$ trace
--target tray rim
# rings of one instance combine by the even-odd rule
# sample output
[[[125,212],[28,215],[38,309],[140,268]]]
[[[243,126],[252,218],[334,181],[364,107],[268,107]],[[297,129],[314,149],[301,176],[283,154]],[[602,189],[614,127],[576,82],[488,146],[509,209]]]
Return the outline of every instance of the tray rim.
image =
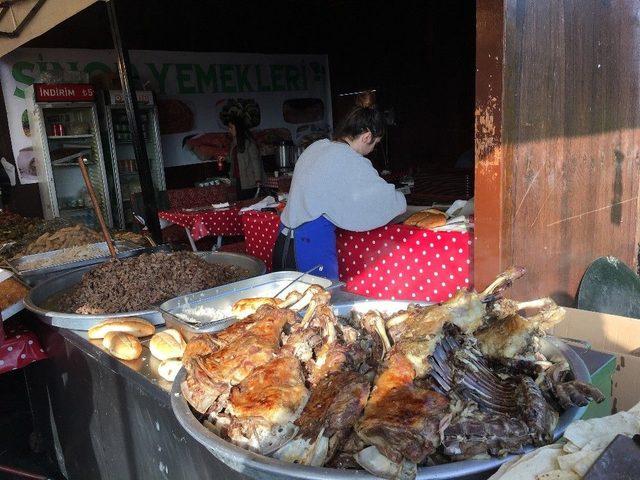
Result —
[[[53,250],[14,258],[6,261],[20,276],[29,276],[42,275],[72,268],[78,268],[96,263],[100,263],[111,256],[107,251],[105,255],[79,260],[73,260],[45,267],[26,270],[20,270],[19,266],[23,259],[31,260],[32,259],[46,258],[57,254],[74,247],[69,247],[61,249]],[[128,256],[133,256],[134,253],[145,249],[145,247],[126,241],[114,241],[114,247],[116,248],[118,258],[124,258]],[[87,247],[96,246],[107,248],[106,242],[98,242],[84,245],[82,245]],[[120,251],[120,247],[127,247]]]
[[[159,305],[160,308],[167,311],[177,317],[171,318],[163,312],[162,316],[167,324],[176,324],[193,334],[212,333],[227,327],[231,324],[228,318],[219,319],[219,324],[204,329],[198,328],[196,324],[189,323],[177,316],[181,311],[175,303],[190,303],[188,298],[197,296],[201,297],[191,302],[192,308],[206,302],[212,302],[216,299],[239,292],[248,291],[254,288],[278,281],[292,281],[304,272],[287,270],[287,271],[272,272],[205,290],[184,295],[170,299]],[[335,283],[325,278],[310,274],[306,274],[297,281],[310,285],[316,283],[322,284],[329,283],[323,288],[329,288]],[[211,292],[211,296],[206,296],[207,292]],[[171,319],[167,323],[167,318]]]

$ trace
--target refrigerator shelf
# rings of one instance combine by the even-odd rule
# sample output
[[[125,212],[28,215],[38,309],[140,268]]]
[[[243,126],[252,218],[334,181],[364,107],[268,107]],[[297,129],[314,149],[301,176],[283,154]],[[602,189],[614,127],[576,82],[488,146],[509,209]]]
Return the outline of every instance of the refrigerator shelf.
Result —
[[[52,136],[48,136],[46,137],[50,140],[62,140],[79,139],[83,139],[92,138],[95,136],[92,134],[81,134],[79,135],[72,135]]]

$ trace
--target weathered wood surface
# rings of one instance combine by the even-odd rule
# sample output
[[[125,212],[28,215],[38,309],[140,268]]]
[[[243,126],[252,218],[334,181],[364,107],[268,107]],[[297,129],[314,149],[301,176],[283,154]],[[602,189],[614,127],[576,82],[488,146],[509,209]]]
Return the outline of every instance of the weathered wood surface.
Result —
[[[564,303],[572,303],[582,275],[590,262],[603,255],[613,255],[636,267],[637,245],[640,121],[639,83],[640,61],[640,1],[566,0],[562,1],[502,0],[478,0],[478,51],[476,130],[476,196],[477,200],[476,285],[481,286],[500,270],[511,264],[520,264],[528,267],[529,275],[512,292],[519,298],[550,295]],[[488,66],[487,51],[504,51],[504,58],[496,68]],[[500,26],[500,11],[504,27],[499,44],[495,29]],[[495,14],[491,21],[483,21],[483,11]]]

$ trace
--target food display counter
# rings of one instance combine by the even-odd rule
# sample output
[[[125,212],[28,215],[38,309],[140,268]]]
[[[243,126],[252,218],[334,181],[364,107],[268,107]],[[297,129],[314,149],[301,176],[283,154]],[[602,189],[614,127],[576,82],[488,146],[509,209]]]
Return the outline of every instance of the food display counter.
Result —
[[[35,386],[35,403],[44,406],[36,412],[38,427],[54,442],[62,473],[70,480],[92,478],[119,480],[126,478],[151,478],[178,480],[206,479],[217,480],[237,480],[249,478],[230,469],[187,433],[178,422],[171,408],[171,383],[164,380],[157,373],[158,361],[149,353],[148,341],[143,341],[143,353],[139,360],[131,361],[118,360],[108,353],[99,341],[89,340],[86,332],[52,327],[34,320],[30,323],[41,340],[49,360],[40,363],[39,368],[28,371],[30,385]],[[340,292],[335,298],[347,302],[354,301],[359,297]]]
[[[151,357],[147,345],[139,362],[125,362],[114,358],[86,338],[86,333],[40,325],[36,329],[50,360],[40,363],[38,369],[28,369],[28,383],[33,386],[34,405],[44,406],[36,412],[37,425],[42,433],[55,445],[60,469],[68,480],[94,478],[117,480],[128,478],[148,478],[186,480],[194,479],[231,480],[246,478],[230,469],[210,455],[208,451],[189,436],[178,423],[171,409],[169,386],[148,368]]]
[[[484,479],[509,458],[504,455],[546,445],[560,438],[568,427],[583,416],[590,400],[604,401],[603,389],[593,388],[585,361],[561,339],[545,336],[543,332],[563,320],[566,311],[547,298],[522,303],[503,298],[504,290],[526,273],[523,267],[510,267],[479,293],[470,288],[468,258],[471,245],[465,225],[462,231],[442,231],[404,224],[361,233],[340,232],[341,258],[352,258],[347,286],[297,271],[265,274],[265,265],[255,258],[224,253],[175,252],[165,247],[144,250],[132,257],[85,267],[60,274],[30,289],[23,303],[35,316],[24,317],[47,360],[29,371],[40,426],[55,447],[62,473],[69,478],[269,478],[342,479],[351,478]],[[410,285],[422,287],[447,274],[440,285],[461,283],[435,306],[411,303],[437,292],[407,292],[408,302],[392,298]],[[242,215],[244,225],[262,218],[271,223],[254,231],[268,242],[278,216],[252,210]],[[366,287],[383,265],[387,269],[377,274],[399,288],[377,296]],[[31,243],[28,249],[57,237],[56,232]]]
[[[250,478],[234,471],[218,460],[203,446],[188,434],[177,421],[171,406],[171,384],[160,378],[157,372],[157,360],[152,357],[148,348],[148,341],[143,341],[143,353],[140,359],[132,362],[119,360],[109,355],[98,341],[88,339],[86,332],[57,328],[31,321],[31,323],[50,359],[40,363],[38,368],[27,370],[30,385],[37,386],[33,392],[35,405],[43,406],[36,413],[37,426],[55,444],[61,469],[68,479],[100,478],[118,480],[124,478],[162,478],[179,480],[202,479],[245,479]],[[596,356],[577,348],[580,356],[587,361],[590,371],[594,372],[611,360],[610,355]],[[343,291],[333,293],[334,300],[340,303],[352,303],[363,299]],[[479,480],[488,478],[488,473],[469,478]]]
[[[523,267],[510,267],[479,293],[471,287],[471,243],[468,225],[431,225],[443,212],[420,212],[415,224],[391,225],[367,232],[338,232],[338,250],[343,284],[297,272],[266,273],[260,259],[227,253],[177,252],[165,246],[134,252],[131,257],[62,271],[29,289],[21,324],[30,328],[24,339],[35,353],[16,352],[25,364],[48,358],[25,371],[34,398],[35,418],[56,453],[62,473],[68,478],[216,478],[341,479],[352,478],[485,479],[509,458],[504,455],[550,444],[583,416],[591,399],[601,402],[610,394],[603,364],[594,366],[596,388],[585,363],[590,352],[577,352],[559,338],[544,336],[544,331],[563,321],[566,311],[547,298],[522,303],[503,298],[504,290],[526,273]],[[44,234],[19,250],[36,256],[82,248],[95,237],[88,231],[66,227]],[[249,244],[258,244],[257,256],[266,256],[277,232],[278,216],[270,212],[248,211],[239,216]],[[20,273],[20,261],[6,264]],[[40,267],[50,268],[48,256]]]

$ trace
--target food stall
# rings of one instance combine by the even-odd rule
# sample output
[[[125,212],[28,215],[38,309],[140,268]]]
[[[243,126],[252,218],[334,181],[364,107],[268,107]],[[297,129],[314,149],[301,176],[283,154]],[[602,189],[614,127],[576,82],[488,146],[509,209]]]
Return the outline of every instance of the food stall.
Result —
[[[572,423],[583,416],[591,399],[601,403],[606,396],[592,385],[585,353],[543,333],[563,321],[567,312],[548,298],[525,303],[504,299],[505,290],[526,273],[521,267],[511,267],[480,292],[461,288],[433,307],[402,301],[368,299],[323,278],[291,271],[265,274],[266,266],[256,258],[228,253],[172,251],[165,246],[141,250],[111,262],[107,256],[90,265],[53,253],[92,245],[98,235],[85,227],[73,226],[46,232],[22,246],[8,263],[22,279],[20,260],[35,252],[50,255],[40,268],[65,267],[34,283],[23,302],[29,312],[22,319],[40,341],[30,362],[48,357],[38,370],[29,370],[30,382],[41,399],[36,416],[59,450],[60,468],[69,479],[92,472],[95,476],[150,475],[157,470],[170,478],[200,474],[245,478],[361,478],[366,472],[382,478],[484,478],[526,445],[543,446],[559,438]],[[352,256],[378,243],[385,252],[380,263],[422,244],[425,250],[439,236],[453,245],[460,242],[459,232],[426,231],[443,212],[418,212],[396,226],[355,238]],[[478,421],[504,431],[485,437],[476,431]],[[248,209],[241,216],[247,219],[267,213]],[[82,423],[87,434],[76,435]]]
[[[37,424],[59,449],[60,468],[69,479],[90,474],[107,478],[159,475],[172,478],[366,478],[363,469],[378,477],[391,478],[401,473],[408,478],[486,478],[524,445],[543,446],[557,439],[586,412],[589,401],[610,398],[610,379],[596,372],[615,361],[612,355],[590,356],[590,352],[545,335],[543,330],[554,327],[563,336],[571,336],[575,330],[561,330],[564,317],[573,324],[575,314],[555,305],[549,298],[523,304],[500,298],[525,270],[511,267],[478,294],[461,288],[434,308],[412,305],[407,301],[369,300],[323,278],[291,272],[265,273],[266,268],[257,258],[223,253],[169,252],[165,247],[137,252],[130,257],[60,270],[29,290],[21,323],[35,332],[25,338],[38,340],[32,361],[48,357],[37,369],[27,369],[27,379],[34,388]],[[401,255],[418,245],[429,249],[430,235],[457,245],[460,232],[439,232],[419,228],[424,216],[416,215],[368,240],[373,231],[351,239],[356,246],[381,242],[387,254]],[[59,227],[24,244],[17,255],[96,240],[84,227]],[[512,424],[493,441],[473,432],[478,419],[497,428],[507,417]],[[420,432],[404,427],[394,437],[393,417],[384,417],[393,404],[399,415],[412,415]],[[257,414],[276,437],[250,437],[251,421]],[[393,388],[400,398],[379,394],[403,367],[409,376]],[[426,444],[429,421],[438,425],[447,414],[449,425]],[[268,396],[281,413],[273,417],[258,399]],[[429,411],[411,410],[413,398],[432,404]],[[273,213],[249,210],[242,214],[243,221]],[[488,359],[511,355],[517,363],[496,364]],[[349,433],[355,428],[363,444],[349,444]],[[384,447],[391,438],[403,438],[396,450]],[[328,450],[315,446],[318,441],[340,446]],[[534,308],[526,319],[516,312],[525,308]],[[545,412],[541,418],[528,416],[527,411]],[[466,407],[452,409],[454,398]],[[431,378],[431,387],[415,379]],[[490,458],[471,458],[484,451]],[[220,402],[209,414],[210,402]],[[413,440],[424,446],[414,451]],[[544,378],[539,387],[532,378]]]
[[[586,473],[609,438],[594,431],[628,434],[639,433],[640,421],[631,399],[637,396],[634,340],[612,337],[599,316],[570,311],[565,314],[571,329],[556,325],[563,311],[547,298],[526,304],[537,312],[518,313],[524,305],[490,296],[499,285],[476,294],[466,290],[489,284],[488,273],[505,266],[513,252],[527,251],[539,279],[539,258],[558,265],[557,281],[565,290],[577,277],[556,260],[560,254],[572,261],[571,246],[530,248],[527,232],[536,227],[534,238],[548,238],[548,229],[560,224],[559,240],[569,222],[609,208],[596,205],[584,213],[562,205],[562,217],[552,218],[542,208],[552,194],[563,198],[571,188],[537,192],[531,187],[537,178],[554,178],[555,170],[542,164],[538,171],[529,171],[529,156],[546,160],[538,140],[558,136],[558,131],[514,132],[514,118],[501,119],[495,96],[507,104],[515,86],[505,82],[505,92],[479,88],[478,124],[478,171],[481,178],[482,274],[473,286],[472,231],[441,231],[410,224],[388,226],[374,232],[340,232],[340,267],[348,290],[333,290],[327,301],[328,285],[307,296],[309,285],[291,302],[280,281],[253,291],[229,278],[232,294],[221,284],[208,291],[202,281],[208,274],[191,266],[193,257],[170,268],[148,252],[119,262],[84,266],[35,286],[26,303],[37,316],[24,320],[36,331],[49,360],[29,375],[44,408],[37,412],[56,446],[61,469],[68,478],[370,478],[374,476],[410,478],[487,478],[503,461],[496,478],[519,478],[523,468],[559,479],[555,461],[571,480]],[[542,332],[553,326],[558,337],[601,339],[595,348],[610,351],[606,363],[617,362],[615,405],[630,411],[625,415],[586,425],[579,420],[590,400],[601,398],[588,384],[602,367],[586,368],[589,353]],[[278,217],[270,212],[248,212],[239,218],[248,251],[268,261]],[[350,394],[348,401],[364,399],[354,410],[334,408],[336,385]],[[490,2],[479,2],[479,24],[510,36],[517,30],[482,21]],[[505,175],[502,157],[520,148],[524,153],[513,162],[520,169]],[[494,55],[482,55],[480,74],[511,79],[509,74],[487,68]],[[621,197],[621,182],[613,182],[614,203],[631,209],[633,197]],[[514,54],[513,45],[498,38],[495,59]],[[264,325],[272,343],[264,346],[251,330]],[[508,463],[505,454],[536,446],[540,448]],[[153,285],[143,277],[157,265],[163,280]],[[445,303],[436,307],[411,306],[397,299]],[[184,295],[164,290],[167,285],[201,291]],[[272,415],[262,398],[277,402],[282,416]],[[612,210],[611,224],[635,226],[631,223]],[[576,325],[586,316],[594,322],[588,334]],[[342,367],[325,375],[315,370],[336,362]],[[266,348],[266,358],[254,360],[251,347]],[[207,332],[202,339],[189,338],[187,327]],[[551,458],[545,468],[529,468],[531,461]],[[245,362],[232,368],[236,352],[246,352]],[[598,247],[597,242],[580,251],[581,260]],[[250,315],[235,323],[229,317],[249,311]],[[391,301],[367,303],[362,295]],[[515,287],[524,292],[530,287],[525,279]],[[567,457],[577,454],[586,458],[572,463]],[[489,190],[499,178],[499,195]],[[522,124],[531,128],[530,118],[522,114]],[[566,444],[547,447],[564,436]],[[560,135],[586,132],[569,128]],[[607,395],[607,380],[597,385]],[[115,267],[128,261],[135,269]],[[397,419],[413,421],[398,428]],[[515,138],[522,142],[519,146],[506,145]],[[161,296],[147,296],[157,287]],[[524,202],[531,191],[535,202]],[[637,177],[620,173],[616,179]],[[309,302],[295,308],[305,296]],[[156,304],[169,294],[168,303]]]
[[[168,373],[169,378],[177,374],[177,381],[165,381],[166,368],[175,361],[189,365],[195,355],[210,355],[200,349],[198,333],[208,338],[230,341],[234,330],[279,315],[295,317],[294,310],[299,310],[312,328],[323,329],[320,313],[328,291],[339,334],[335,341],[323,336],[338,352],[349,345],[348,335],[365,335],[357,345],[369,345],[368,355],[352,357],[372,361],[385,351],[384,342],[377,342],[376,318],[371,318],[371,330],[358,330],[352,322],[363,321],[367,312],[377,311],[397,327],[383,327],[395,345],[403,345],[403,327],[416,328],[429,323],[419,319],[429,311],[411,310],[413,317],[402,320],[393,313],[407,307],[407,302],[367,302],[361,297],[334,287],[324,279],[278,272],[173,298],[161,304],[162,321],[145,323],[131,317],[132,313],[138,318],[145,313],[127,312],[100,316],[79,313],[88,321],[80,330],[63,328],[68,312],[52,313],[37,306],[47,303],[45,296],[56,296],[55,285],[71,274],[63,274],[32,290],[26,305],[45,321],[34,324],[49,359],[41,368],[30,373],[32,383],[39,381],[49,390],[48,407],[37,413],[42,425],[51,425],[50,415],[55,415],[54,436],[64,459],[65,474],[70,478],[91,474],[108,478],[122,478],[130,475],[178,478],[307,478],[366,478],[363,472],[296,465],[249,452],[239,440],[223,439],[214,426],[193,409],[203,408],[196,384],[186,389],[182,382],[191,370]],[[487,460],[465,460],[418,467],[417,478],[464,478],[465,474],[484,479],[507,459],[500,457]],[[568,363],[575,380],[588,382],[590,377],[584,362],[587,352],[573,349],[551,337],[540,338],[541,351],[553,363],[562,357]],[[561,410],[553,438],[557,438],[573,421],[584,414],[585,406]],[[477,295],[461,294],[456,300],[472,304],[520,274],[517,269],[499,280],[490,289]],[[127,330],[141,347],[134,358],[127,360],[128,349],[110,342]],[[236,338],[238,343],[232,350],[239,354],[244,346],[251,349],[255,338],[246,333]],[[290,383],[282,392],[287,398],[301,390]],[[302,402],[315,392],[313,387],[325,377],[321,374],[312,383]],[[237,323],[229,322],[229,315],[249,316]],[[311,359],[309,375],[320,365]],[[350,370],[346,365],[334,375],[347,374]],[[254,366],[244,365],[247,380]],[[312,349],[314,359],[323,350],[317,346]],[[369,469],[374,468],[365,456],[361,460]],[[285,338],[281,359],[290,341]],[[278,301],[275,309],[273,297],[279,290]],[[92,268],[106,272],[111,266]],[[446,302],[440,310],[451,312]],[[246,406],[252,408],[260,403],[251,402]],[[104,298],[89,301],[102,304]],[[81,274],[91,278],[90,270]],[[322,284],[309,293],[315,283]],[[151,324],[166,322],[166,327]],[[600,367],[592,364],[592,372]]]

